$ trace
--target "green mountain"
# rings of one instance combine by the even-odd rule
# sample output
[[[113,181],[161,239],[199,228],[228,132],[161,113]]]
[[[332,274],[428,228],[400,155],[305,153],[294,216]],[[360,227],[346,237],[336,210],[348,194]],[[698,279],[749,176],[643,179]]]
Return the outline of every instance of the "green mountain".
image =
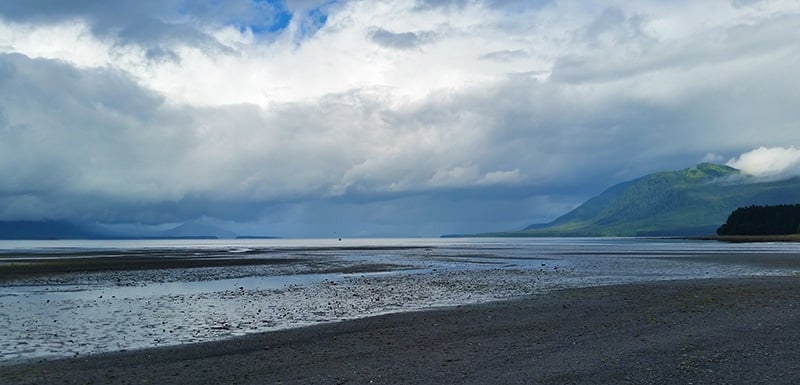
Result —
[[[530,225],[522,231],[484,234],[480,236],[697,236],[714,234],[716,229],[725,222],[729,214],[738,207],[753,205],[768,205],[800,203],[800,177],[776,181],[762,181],[743,174],[738,170],[727,166],[704,163],[684,170],[655,173],[614,186],[568,213],[547,224]]]

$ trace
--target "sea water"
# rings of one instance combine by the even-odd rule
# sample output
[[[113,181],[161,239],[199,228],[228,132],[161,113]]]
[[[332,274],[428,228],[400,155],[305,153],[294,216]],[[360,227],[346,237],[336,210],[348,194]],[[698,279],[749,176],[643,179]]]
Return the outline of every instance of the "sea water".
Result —
[[[371,315],[468,304],[540,294],[564,288],[659,280],[799,274],[800,268],[800,244],[788,243],[733,244],[709,241],[618,238],[541,238],[477,239],[457,238],[449,239],[343,239],[63,241],[0,241],[0,266],[27,260],[125,256],[132,254],[166,258],[173,256],[280,259],[287,262],[278,264],[53,274],[0,281],[0,365],[24,360],[62,357],[214,340],[253,333],[363,317]],[[777,258],[785,263],[759,263],[759,257],[773,261]]]

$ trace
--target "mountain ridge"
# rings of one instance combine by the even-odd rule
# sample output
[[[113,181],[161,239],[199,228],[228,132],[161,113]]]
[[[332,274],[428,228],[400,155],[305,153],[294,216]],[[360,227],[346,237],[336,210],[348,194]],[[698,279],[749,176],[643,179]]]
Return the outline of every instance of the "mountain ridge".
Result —
[[[741,206],[800,203],[800,176],[776,181],[762,181],[729,166],[710,163],[701,163],[694,167],[673,171],[657,172],[612,186],[569,212],[548,223],[530,225],[519,231],[474,234],[477,236],[514,236],[518,237],[575,236],[701,236],[713,234],[733,210]]]
[[[82,239],[91,240],[96,239],[100,240],[113,239],[229,239],[238,238],[236,233],[207,224],[195,222],[186,222],[166,230],[136,231],[115,231],[98,224],[92,224],[80,223],[63,220],[18,220],[16,221],[0,221],[0,240],[53,240]]]

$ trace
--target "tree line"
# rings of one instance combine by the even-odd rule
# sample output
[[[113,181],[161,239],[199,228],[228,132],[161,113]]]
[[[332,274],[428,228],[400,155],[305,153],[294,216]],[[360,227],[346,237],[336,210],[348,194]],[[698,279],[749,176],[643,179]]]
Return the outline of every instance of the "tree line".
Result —
[[[717,235],[782,235],[800,233],[800,204],[786,205],[764,206],[754,205],[738,208],[731,213],[725,223],[717,229]]]

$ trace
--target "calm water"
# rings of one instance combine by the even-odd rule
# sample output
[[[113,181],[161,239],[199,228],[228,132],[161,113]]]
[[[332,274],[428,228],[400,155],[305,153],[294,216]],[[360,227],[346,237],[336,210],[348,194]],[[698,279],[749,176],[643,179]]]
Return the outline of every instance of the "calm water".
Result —
[[[69,241],[0,241],[0,265],[35,259],[60,259],[81,257],[123,256],[134,252],[167,259],[172,255],[195,255],[199,258],[264,258],[289,259],[289,263],[270,265],[57,274],[0,282],[0,364],[35,358],[58,357],[214,340],[244,334],[401,311],[475,303],[541,293],[563,288],[653,280],[796,274],[800,271],[800,244],[730,244],[706,241],[619,239],[411,239],[269,240]]]

